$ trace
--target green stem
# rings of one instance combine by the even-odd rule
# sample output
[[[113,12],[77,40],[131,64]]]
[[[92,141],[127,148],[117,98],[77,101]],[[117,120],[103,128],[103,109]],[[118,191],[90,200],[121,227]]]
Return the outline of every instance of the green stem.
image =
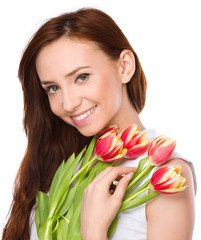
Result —
[[[151,185],[147,186],[147,187],[142,189],[142,190],[139,191],[134,194],[130,195],[129,197],[124,199],[122,203],[123,204],[124,204],[129,201],[132,200],[144,192],[150,190],[151,189]]]
[[[91,166],[96,159],[96,156],[94,156],[90,161],[77,172],[72,178],[70,182],[70,184],[76,179],[78,175],[82,173],[86,168]]]
[[[52,223],[52,219],[54,218],[52,218],[48,219],[48,220],[43,228],[41,233],[39,237],[40,240],[44,240],[49,239],[51,231]]]
[[[160,194],[154,191],[152,192],[140,197],[138,197],[129,201],[130,202],[122,203],[122,204],[118,212],[119,213],[126,210],[139,206],[145,203],[158,196]]]
[[[131,180],[127,187],[126,193],[131,190],[132,187],[136,185],[135,184],[150,172],[154,166],[153,166],[149,164],[138,174],[140,175],[136,175],[138,176],[132,179],[134,180]]]
[[[115,165],[116,161],[112,161],[114,162],[108,162],[112,164],[109,165],[111,166]]]

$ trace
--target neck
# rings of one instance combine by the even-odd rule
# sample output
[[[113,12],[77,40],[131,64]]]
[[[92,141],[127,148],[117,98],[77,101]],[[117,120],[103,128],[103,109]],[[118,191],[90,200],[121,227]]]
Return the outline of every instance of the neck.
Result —
[[[125,109],[125,114],[123,115],[122,116],[119,120],[117,125],[118,125],[121,132],[122,132],[127,128],[134,123],[138,126],[138,130],[142,131],[142,130],[146,129],[145,128],[140,119],[138,114],[132,105],[132,108]]]
[[[114,124],[118,125],[119,128],[121,132],[122,132],[132,124],[134,123],[138,126],[138,130],[144,130],[145,128],[142,123],[136,110],[135,109],[128,96],[127,91],[126,85],[124,85],[123,91],[123,95],[121,108],[117,116],[113,119],[112,124]]]

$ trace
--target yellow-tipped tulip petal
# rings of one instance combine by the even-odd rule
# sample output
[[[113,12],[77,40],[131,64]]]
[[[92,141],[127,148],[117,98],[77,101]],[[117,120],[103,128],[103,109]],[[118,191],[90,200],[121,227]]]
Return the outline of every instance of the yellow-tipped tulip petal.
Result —
[[[152,176],[151,180],[151,184],[156,192],[166,194],[170,194],[179,192],[183,191],[186,187],[187,186],[183,186],[186,180],[185,178],[181,176],[181,166],[175,166],[177,167],[169,166],[164,166],[157,169]]]
[[[124,143],[124,148],[128,149],[125,157],[129,159],[135,159],[137,158],[146,152],[150,143],[150,142],[146,137],[146,133],[142,131],[137,131],[137,125],[135,124],[133,124],[125,130],[122,134],[121,138]]]
[[[168,137],[160,136],[153,140],[148,149],[148,151],[149,161],[150,165],[155,166],[160,165],[164,163],[169,159],[173,152],[176,146],[176,142],[169,138]]]
[[[119,138],[118,134],[119,136],[118,130],[116,126],[111,126],[110,128],[105,130],[98,139],[95,148],[95,153],[97,157],[97,159],[108,162],[114,161],[124,156],[125,151],[123,151],[123,141]]]

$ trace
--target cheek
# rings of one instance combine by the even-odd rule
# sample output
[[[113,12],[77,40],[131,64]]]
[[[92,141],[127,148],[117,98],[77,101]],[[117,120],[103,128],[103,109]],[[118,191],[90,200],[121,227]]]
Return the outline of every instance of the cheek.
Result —
[[[115,111],[118,107],[122,100],[122,87],[121,83],[118,82],[117,78],[113,77],[109,77],[107,78],[103,78],[100,82],[97,88],[96,96],[99,96],[99,100],[100,99],[105,102],[107,108],[113,107]]]
[[[62,115],[63,110],[62,103],[59,99],[59,97],[57,96],[49,96],[49,101],[50,107],[52,111],[56,116],[61,117]]]

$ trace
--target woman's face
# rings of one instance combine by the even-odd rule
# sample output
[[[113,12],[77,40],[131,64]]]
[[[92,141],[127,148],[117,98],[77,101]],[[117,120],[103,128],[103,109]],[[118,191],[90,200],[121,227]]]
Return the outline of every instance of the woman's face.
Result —
[[[47,92],[51,109],[53,113],[62,119],[67,123],[78,129],[80,133],[86,136],[91,136],[96,134],[109,125],[114,124],[118,124],[118,114],[119,116],[122,100],[122,86],[118,64],[118,60],[111,60],[103,51],[99,50],[96,44],[92,42],[83,40],[65,38],[61,38],[46,46],[40,51],[36,60],[36,68],[43,87]]]

